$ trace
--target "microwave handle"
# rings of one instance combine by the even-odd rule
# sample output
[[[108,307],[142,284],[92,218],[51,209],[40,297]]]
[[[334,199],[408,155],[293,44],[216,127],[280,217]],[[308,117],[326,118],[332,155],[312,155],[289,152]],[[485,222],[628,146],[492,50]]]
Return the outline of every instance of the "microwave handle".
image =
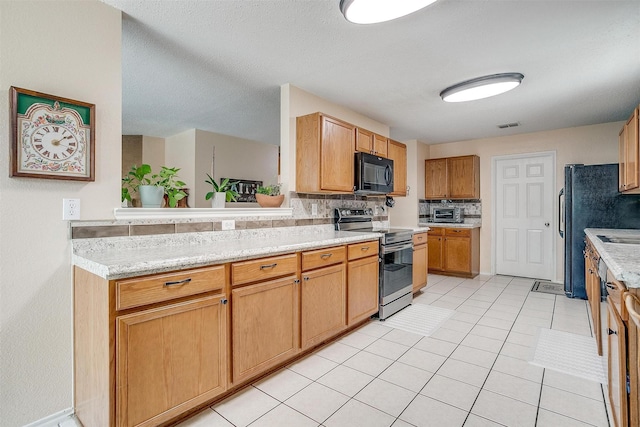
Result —
[[[385,168],[385,179],[386,185],[391,185],[392,181],[392,174],[391,169],[389,165],[388,164]]]

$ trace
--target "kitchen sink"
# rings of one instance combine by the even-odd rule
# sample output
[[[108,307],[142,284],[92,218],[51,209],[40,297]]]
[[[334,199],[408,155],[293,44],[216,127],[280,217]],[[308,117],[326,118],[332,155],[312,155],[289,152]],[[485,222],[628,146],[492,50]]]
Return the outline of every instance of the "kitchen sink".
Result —
[[[609,243],[630,244],[640,244],[640,236],[636,237],[637,236],[628,236],[624,237],[622,236],[616,237],[612,236],[598,235],[597,237],[603,242]]]

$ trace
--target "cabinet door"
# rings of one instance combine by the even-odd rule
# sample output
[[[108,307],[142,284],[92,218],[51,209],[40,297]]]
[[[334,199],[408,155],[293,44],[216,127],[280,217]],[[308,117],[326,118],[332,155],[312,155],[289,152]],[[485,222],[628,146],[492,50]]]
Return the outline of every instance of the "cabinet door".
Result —
[[[636,109],[631,117],[624,126],[625,134],[625,165],[624,169],[625,173],[625,191],[633,190],[639,187],[638,176],[638,157],[639,153],[638,132],[638,109]]]
[[[347,282],[348,290],[347,298],[348,304],[347,313],[349,326],[369,317],[378,311],[379,271],[379,266],[378,257],[374,256],[352,261],[348,263],[348,278]]]
[[[303,349],[315,345],[336,334],[346,327],[346,268],[343,264],[307,272],[303,272],[301,286],[301,345]]]
[[[465,156],[463,157],[455,157],[447,159],[447,176],[449,191],[448,198],[452,198],[475,199],[479,198],[479,179],[478,166],[479,164],[477,156]]]
[[[627,127],[623,126],[619,134],[619,191],[621,192],[625,191],[626,181],[626,128]]]
[[[447,197],[447,159],[434,159],[425,161],[425,199],[435,199]]]
[[[354,127],[343,122],[333,119],[329,117],[323,116],[320,168],[321,168],[321,175],[320,180],[321,190],[332,191],[352,192],[354,180],[354,158],[353,154],[354,138]]]
[[[429,234],[427,243],[428,251],[428,271],[441,271],[444,269],[443,256],[443,237],[440,235],[435,235]]]
[[[373,148],[373,154],[383,157],[388,158],[388,139],[385,137],[374,133]]]
[[[407,178],[407,154],[406,145],[400,143],[389,139],[388,146],[388,157],[394,161],[394,190],[390,195],[397,196],[406,196]]]
[[[226,390],[227,380],[226,353],[226,300],[223,295],[217,295],[118,317],[116,335],[117,350],[116,365],[116,410],[117,426],[155,426],[215,397]]]
[[[232,316],[233,382],[236,383],[255,375],[289,358],[298,351],[299,298],[298,284],[295,275],[284,278],[233,289],[231,298]]]
[[[427,282],[427,273],[428,251],[428,247],[427,243],[422,245],[416,246],[415,245],[413,253],[413,293],[426,286]]]
[[[628,427],[628,409],[626,351],[626,333],[625,326],[618,312],[610,298],[607,299],[608,315],[608,377],[609,381],[608,388],[612,412],[613,423],[615,427]]]
[[[368,130],[360,128],[356,128],[355,151],[358,152],[373,153],[374,147],[374,134]]]
[[[461,273],[471,273],[471,239],[464,237],[444,237],[444,270],[448,272]]]

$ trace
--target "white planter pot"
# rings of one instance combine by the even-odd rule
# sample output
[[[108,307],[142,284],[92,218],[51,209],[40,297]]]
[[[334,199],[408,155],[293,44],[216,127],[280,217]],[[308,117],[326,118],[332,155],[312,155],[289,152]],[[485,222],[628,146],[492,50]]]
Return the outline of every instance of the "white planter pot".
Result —
[[[151,185],[141,185],[137,188],[139,193],[141,202],[143,208],[158,208],[162,207],[164,192],[164,187],[155,186]]]
[[[212,200],[212,208],[225,208],[226,198],[226,192],[216,192],[213,197]]]

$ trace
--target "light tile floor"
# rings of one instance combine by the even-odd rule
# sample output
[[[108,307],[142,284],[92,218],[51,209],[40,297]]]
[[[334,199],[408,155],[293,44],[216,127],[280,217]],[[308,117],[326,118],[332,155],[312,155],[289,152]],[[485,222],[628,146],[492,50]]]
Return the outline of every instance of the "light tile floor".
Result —
[[[456,314],[428,338],[388,327],[376,320],[307,357],[277,372],[179,425],[179,427],[306,427],[465,426],[536,426],[540,427],[609,426],[601,384],[529,364],[538,328],[551,328],[592,337],[586,301],[530,291],[534,280],[507,276],[481,277],[466,279],[429,275],[428,286],[413,302],[456,310]]]

